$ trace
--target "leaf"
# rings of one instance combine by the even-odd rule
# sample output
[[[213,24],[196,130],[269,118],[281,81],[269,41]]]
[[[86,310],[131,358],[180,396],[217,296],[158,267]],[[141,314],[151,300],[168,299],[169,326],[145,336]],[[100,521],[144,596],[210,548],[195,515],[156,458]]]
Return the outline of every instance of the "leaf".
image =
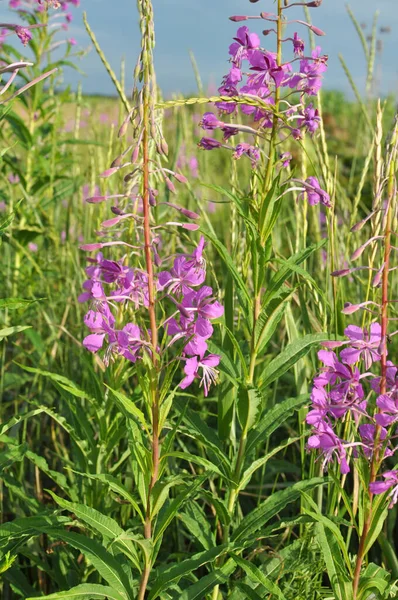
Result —
[[[39,596],[27,598],[27,600],[86,600],[100,598],[104,598],[110,600],[125,600],[125,596],[120,594],[110,587],[97,584],[81,584],[66,591],[57,592],[46,596]]]
[[[8,327],[0,330],[0,340],[1,340],[7,337],[31,328],[31,326],[14,326],[12,327]]]
[[[251,581],[261,584],[268,592],[273,594],[281,600],[286,600],[286,599],[279,587],[267,577],[265,576],[259,568],[250,562],[236,555],[232,555],[233,560],[243,569],[248,576]]]
[[[279,214],[282,204],[283,197],[278,194],[279,191],[280,175],[279,173],[274,180],[270,189],[262,203],[259,215],[259,225],[260,237],[262,246],[266,246],[265,245],[272,232]]]
[[[66,525],[71,523],[71,519],[67,517],[50,514],[37,516],[20,518],[4,523],[0,527],[0,546],[4,551],[8,546],[8,544],[14,540],[17,540],[24,543],[26,538],[41,534],[44,528],[52,528],[54,531],[54,527],[59,526],[63,529]]]
[[[302,263],[313,253],[319,250],[327,243],[327,239],[324,239],[319,242],[310,246],[294,255],[287,261],[285,261],[284,266],[278,269],[278,270],[267,285],[266,291],[264,297],[263,296],[262,308],[265,308],[272,300],[278,296],[283,285],[286,280],[294,270],[294,266]]]
[[[156,577],[156,581],[147,600],[153,600],[158,597],[165,590],[169,587],[172,582],[186,575],[190,574],[204,565],[210,562],[214,562],[219,557],[225,554],[229,546],[228,544],[224,544],[196,554],[178,564],[171,565],[165,569]]]
[[[186,452],[177,451],[173,451],[166,454],[162,455],[162,460],[163,458],[172,457],[179,458],[188,462],[202,466],[205,470],[211,472],[216,473],[222,477],[228,479],[223,471],[218,468],[215,464],[208,460],[200,456],[191,454]]]
[[[176,497],[172,501],[163,512],[160,513],[157,524],[156,525],[154,539],[154,546],[158,542],[166,529],[184,502],[193,495],[206,479],[208,476],[202,476],[200,477],[196,477],[195,481]]]
[[[28,450],[28,445],[25,443],[20,445],[4,451],[0,452],[0,472],[5,469],[11,466],[15,462],[23,460],[25,455]]]
[[[383,526],[388,514],[388,507],[384,495],[382,495],[377,498],[372,513],[372,519],[368,534],[366,540],[365,547],[365,551],[367,554],[377,539],[379,534],[382,530]]]
[[[327,478],[314,478],[312,479],[298,482],[290,487],[274,493],[255,509],[250,513],[244,517],[239,525],[232,535],[231,540],[234,541],[242,540],[246,541],[252,538],[253,534],[257,531],[274,516],[289,504],[295,501],[300,497],[301,491],[307,491],[312,489],[327,482]]]
[[[327,530],[323,524],[319,522],[316,527],[318,540],[325,562],[328,575],[332,588],[337,600],[350,600],[345,594],[345,582],[343,578],[343,574],[345,571],[344,564],[336,541],[331,532]],[[345,581],[349,581],[348,577]]]
[[[45,531],[50,537],[54,537],[67,543],[80,551],[91,563],[103,579],[126,600],[134,597],[133,596],[126,574],[121,565],[121,557],[115,557],[111,554],[98,542],[83,535],[70,531],[54,531],[50,529]]]
[[[281,320],[295,290],[293,290],[280,302],[277,303],[275,307],[268,305],[263,308],[256,323],[254,331],[254,341],[256,353],[259,354],[263,351],[274,333]]]
[[[17,415],[13,417],[7,422],[0,426],[0,436],[10,430],[11,428],[29,418],[37,415],[43,412],[43,408],[39,408],[27,412],[23,414]]]
[[[193,435],[195,440],[200,442],[214,454],[220,462],[226,468],[228,473],[230,472],[229,465],[229,460],[222,451],[220,441],[215,431],[209,427],[200,416],[199,414],[186,407],[186,403],[179,398],[176,398],[175,405],[179,412],[183,414],[183,420],[189,432]]]
[[[63,508],[76,515],[77,518],[85,523],[98,533],[103,536],[104,541],[109,542],[114,542],[116,538],[120,538],[117,545],[124,554],[131,560],[138,570],[140,570],[140,564],[139,557],[135,548],[130,542],[122,539],[122,537],[125,532],[118,524],[115,520],[105,515],[93,508],[73,502],[73,503],[59,497],[54,493],[48,490],[51,495],[57,504]]]
[[[32,300],[20,298],[5,298],[0,300],[0,309],[17,310],[15,309],[25,308],[34,303],[45,299],[41,298],[36,300]]]
[[[274,406],[273,408],[262,415],[260,421],[255,429],[249,432],[246,450],[247,455],[254,451],[261,442],[267,441],[272,433],[285,422],[293,413],[301,408],[309,401],[309,395],[302,395],[296,398],[290,398],[283,401]]]
[[[227,582],[235,569],[235,563],[230,558],[226,564],[205,576],[182,592],[178,597],[178,600],[203,600],[210,591],[217,585]]]
[[[82,476],[90,479],[99,481],[109,486],[111,490],[129,502],[140,517],[143,523],[145,523],[145,518],[143,514],[141,509],[136,500],[128,490],[126,490],[122,483],[115,477],[111,475],[107,474],[94,474],[84,473],[77,471],[71,470],[75,473]]]
[[[185,506],[184,512],[179,513],[178,518],[185,526],[190,536],[192,536],[200,543],[204,550],[210,550],[215,544],[215,535],[212,531],[212,525],[211,520],[207,514],[206,516],[204,509],[200,506],[198,502],[192,501]]]
[[[234,280],[237,287],[237,291],[241,291],[242,304],[245,310],[246,315],[248,315],[252,306],[252,300],[248,290],[229,253],[226,247],[214,236],[207,232],[203,231],[203,233],[212,243],[218,252],[230,274]]]
[[[270,384],[279,378],[297,362],[309,352],[313,346],[318,345],[322,342],[328,340],[329,338],[328,334],[320,333],[307,335],[287,345],[287,347],[263,369],[261,380],[261,388],[264,389],[268,388]]]
[[[245,433],[255,426],[259,416],[261,408],[262,398],[260,391],[256,388],[245,388],[241,387],[238,394],[237,411],[238,416],[242,429]]]
[[[353,574],[350,560],[344,539],[338,526],[332,521],[321,513],[317,505],[308,494],[302,493],[302,494],[305,499],[307,504],[311,506],[313,510],[309,510],[305,507],[302,507],[302,511],[306,514],[310,516],[316,521],[320,523],[332,533],[343,555],[345,561],[346,567],[350,573],[350,577],[353,578],[354,574]]]
[[[138,420],[144,427],[147,431],[147,422],[145,416],[141,410],[137,408],[137,407],[133,401],[119,391],[114,390],[108,386],[106,386],[111,392],[118,405],[124,413],[126,413],[128,417],[132,417]]]
[[[239,491],[243,490],[250,481],[251,478],[255,471],[257,470],[267,463],[269,459],[273,457],[276,454],[290,445],[298,441],[301,438],[289,438],[286,442],[276,447],[271,451],[264,456],[258,459],[251,463],[249,467],[243,473],[237,489]]]
[[[16,364],[23,369],[28,372],[33,373],[40,375],[49,379],[58,385],[64,390],[76,397],[84,399],[84,398],[92,400],[86,391],[81,390],[74,382],[64,376],[51,372],[32,367],[29,367],[23,364],[15,363]]]

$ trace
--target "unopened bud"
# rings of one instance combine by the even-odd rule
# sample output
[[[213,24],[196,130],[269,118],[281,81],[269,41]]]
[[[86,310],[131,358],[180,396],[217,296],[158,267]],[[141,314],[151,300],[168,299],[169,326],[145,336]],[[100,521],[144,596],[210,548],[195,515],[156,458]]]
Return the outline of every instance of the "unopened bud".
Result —
[[[317,7],[321,6],[323,0],[314,0],[312,1],[307,3],[307,7],[311,8],[312,7],[316,8]]]
[[[174,174],[176,180],[181,183],[188,183],[188,180],[184,175],[177,173]]]
[[[232,16],[228,19],[234,22],[239,22],[243,21],[248,20],[248,17],[246,16]]]
[[[169,150],[167,142],[162,138],[161,142],[161,146],[163,154],[166,156],[168,155],[168,152]]]
[[[101,249],[103,246],[103,244],[101,243],[94,243],[90,244],[87,244],[80,246],[80,249],[86,251],[92,251]]]
[[[137,160],[139,156],[140,147],[138,143],[137,145],[134,149],[131,156],[131,163],[134,164]]]
[[[174,185],[171,180],[167,177],[165,177],[165,181],[166,185],[170,192],[175,193],[176,193],[176,190]]]
[[[100,177],[106,178],[112,175],[119,170],[120,167],[116,166],[117,167],[112,167],[106,170],[102,173],[101,172]]]
[[[313,33],[318,36],[324,36],[327,34],[324,31],[312,25],[311,24],[310,28]]]

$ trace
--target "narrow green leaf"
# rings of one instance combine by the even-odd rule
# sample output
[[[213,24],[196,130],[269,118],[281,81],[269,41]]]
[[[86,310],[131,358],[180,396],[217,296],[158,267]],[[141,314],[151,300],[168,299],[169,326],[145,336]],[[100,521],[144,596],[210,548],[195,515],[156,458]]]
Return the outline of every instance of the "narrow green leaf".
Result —
[[[243,518],[237,529],[233,533],[231,537],[232,541],[246,541],[251,539],[254,533],[266,524],[271,518],[275,516],[290,503],[294,502],[300,497],[301,491],[308,491],[313,489],[318,486],[326,483],[328,479],[322,478],[314,478],[309,480],[301,481],[283,490],[274,493],[255,509]]]
[[[111,554],[98,542],[83,535],[70,531],[53,531],[50,529],[45,531],[49,536],[64,541],[80,551],[90,562],[107,583],[126,600],[132,600],[133,596],[126,573],[122,567],[121,557],[115,557]]]
[[[125,532],[118,524],[115,520],[93,508],[74,502],[73,503],[61,498],[49,490],[48,491],[55,501],[61,507],[76,515],[77,518],[90,526],[93,530],[102,535],[105,542],[114,542],[116,538],[120,538],[118,545],[120,549],[134,564],[139,571],[140,565],[139,557],[135,548],[130,542],[122,539],[122,537]]]
[[[272,383],[290,369],[296,362],[309,353],[313,346],[319,345],[323,341],[327,341],[329,338],[328,334],[322,333],[308,334],[302,338],[297,340],[290,344],[275,358],[264,368],[261,378],[261,388],[266,389]]]
[[[0,330],[0,340],[15,334],[31,328],[31,326],[14,326],[12,327],[8,327]]]
[[[248,455],[254,451],[260,443],[266,442],[274,431],[284,423],[293,413],[301,408],[309,401],[309,395],[302,395],[296,398],[289,398],[279,403],[270,410],[263,414],[256,428],[249,432],[246,450],[246,454]]]
[[[147,600],[155,600],[163,591],[167,590],[174,581],[190,574],[204,565],[210,562],[214,562],[216,559],[225,554],[229,546],[227,543],[196,554],[178,564],[171,565],[161,572],[161,574],[156,577],[156,581]]]
[[[261,584],[268,592],[273,594],[281,600],[286,600],[286,599],[279,587],[267,577],[262,572],[259,568],[247,560],[244,559],[237,555],[231,554],[233,559],[245,572],[251,581]]]
[[[39,596],[27,598],[27,600],[86,600],[100,598],[104,598],[110,600],[125,600],[125,597],[110,587],[97,584],[82,584],[65,591],[58,592],[45,596]]]

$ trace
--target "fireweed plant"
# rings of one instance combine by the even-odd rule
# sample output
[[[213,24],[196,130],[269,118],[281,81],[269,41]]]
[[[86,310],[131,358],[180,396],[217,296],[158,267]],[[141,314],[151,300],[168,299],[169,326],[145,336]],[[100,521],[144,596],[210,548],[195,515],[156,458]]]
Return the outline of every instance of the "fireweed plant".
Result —
[[[329,463],[337,462],[344,481],[348,473],[354,471],[355,496],[361,501],[362,514],[356,530],[359,540],[358,549],[353,569],[349,561],[332,585],[337,595],[354,599],[366,597],[372,585],[370,579],[371,569],[363,570],[364,561],[387,517],[387,506],[390,510],[398,500],[398,471],[393,468],[395,464],[397,411],[396,380],[397,368],[389,354],[392,339],[395,334],[391,309],[395,301],[390,283],[391,273],[397,268],[393,265],[395,226],[397,219],[397,125],[396,123],[386,149],[386,157],[379,174],[371,212],[351,228],[354,233],[366,227],[370,228],[369,238],[352,253],[351,261],[356,261],[372,248],[367,265],[350,267],[331,273],[335,277],[347,277],[358,271],[369,272],[367,290],[363,301],[345,304],[342,313],[348,316],[363,310],[364,315],[361,326],[350,324],[345,328],[345,341],[327,342],[318,355],[322,365],[320,372],[314,379],[311,396],[312,408],[305,419],[312,429],[307,448],[319,451],[322,471],[327,469]],[[384,582],[374,582],[374,588],[385,593],[389,584],[383,572]],[[346,584],[352,576],[352,589]]]
[[[133,365],[150,421],[146,441],[140,436],[146,449],[136,476],[143,482],[138,485],[144,538],[152,549],[145,554],[138,587],[138,598],[157,596],[174,578],[184,574],[184,562],[170,567],[158,584],[151,574],[166,524],[157,497],[168,484],[164,479],[166,458],[173,456],[209,467],[215,461],[229,486],[226,495],[220,490],[214,511],[220,521],[220,544],[201,557],[214,563],[218,570],[194,584],[190,593],[205,594],[208,589],[214,600],[223,595],[217,572],[223,580],[239,566],[247,572],[249,562],[240,556],[243,549],[253,543],[251,535],[267,521],[267,510],[276,510],[278,495],[259,511],[265,515],[253,527],[251,514],[240,520],[237,499],[255,471],[267,463],[268,454],[249,466],[250,457],[260,442],[275,429],[287,413],[302,405],[303,399],[289,401],[262,420],[264,390],[326,335],[310,335],[298,341],[262,370],[256,365],[282,318],[295,289],[281,289],[294,267],[286,266],[266,284],[267,268],[273,257],[272,234],[284,195],[299,191],[299,200],[331,207],[330,197],[315,175],[303,180],[281,176],[290,163],[291,154],[280,150],[286,138],[302,139],[305,134],[314,135],[321,119],[312,101],[320,89],[327,59],[318,48],[306,56],[304,42],[296,32],[292,38],[283,39],[286,6],[279,2],[277,14],[263,12],[259,17],[272,25],[265,35],[277,35],[277,53],[261,48],[259,37],[245,26],[240,27],[230,48],[231,68],[222,85],[215,105],[218,115],[207,111],[199,124],[206,130],[222,129],[225,144],[207,136],[198,143],[205,151],[223,147],[234,150],[234,158],[247,157],[256,171],[248,210],[232,195],[246,226],[247,246],[251,253],[249,273],[242,274],[228,256],[228,250],[206,229],[193,249],[166,255],[164,249],[172,226],[182,232],[174,246],[186,246],[184,231],[197,231],[200,215],[162,197],[177,192],[175,183],[187,183],[183,175],[163,166],[167,148],[155,109],[156,88],[152,60],[153,38],[152,8],[149,1],[138,2],[141,17],[142,51],[137,65],[132,107],[118,133],[124,136],[131,121],[134,132],[133,141],[101,176],[107,179],[124,171],[125,193],[88,197],[88,204],[113,203],[112,216],[101,223],[100,241],[82,245],[83,251],[100,251],[95,258],[90,258],[81,301],[91,303],[84,321],[90,332],[82,342],[90,352],[100,355],[105,365],[124,359]],[[177,430],[168,423],[169,414],[181,393],[198,382],[206,398],[219,377],[219,368],[225,376],[219,397],[221,408],[219,419],[220,440],[209,442],[210,430],[200,426],[189,407],[183,405],[181,418],[204,442],[207,458],[172,451],[172,442]],[[212,288],[206,284],[205,240],[212,241],[229,272],[228,310],[223,344],[211,339],[214,329],[213,320],[223,317],[225,308],[215,299]],[[248,334],[248,355],[242,351],[235,335],[234,298],[236,294]],[[278,493],[283,506],[298,498],[301,490],[308,490],[323,483],[319,477]],[[233,431],[239,431],[239,441],[229,457],[219,449]],[[254,137],[254,145],[244,142],[231,146],[231,138],[241,133]],[[120,260],[107,259],[104,253],[119,247],[127,254]],[[243,125],[232,120],[239,107],[252,123]],[[292,258],[292,265],[298,265],[316,249],[312,247]],[[294,51],[292,61],[284,64],[281,51],[285,43]],[[177,496],[165,514],[179,506],[181,496]],[[319,29],[303,21],[316,35],[324,35]],[[276,585],[268,581],[266,589],[274,592]],[[176,374],[182,364],[184,373],[182,379]],[[230,19],[239,22],[250,18],[241,16]],[[145,416],[130,407],[145,422]],[[278,451],[292,443],[290,439]],[[177,220],[169,216],[174,210]],[[224,121],[228,114],[233,122]]]
[[[5,241],[16,245],[13,286],[17,292],[28,280],[26,263],[32,263],[43,301],[31,303],[45,324],[30,330],[21,325],[0,334],[16,336],[1,365],[23,363],[25,379],[19,388],[4,392],[6,421],[0,426],[0,500],[7,511],[0,528],[0,567],[3,598],[105,598],[119,600],[306,598],[366,599],[395,597],[390,575],[369,552],[395,499],[398,479],[394,461],[396,375],[392,351],[394,310],[389,249],[394,252],[396,132],[389,143],[383,173],[379,130],[373,211],[354,230],[372,232],[352,258],[371,252],[367,269],[350,265],[336,273],[331,290],[369,274],[363,298],[344,307],[344,313],[353,315],[343,340],[333,328],[335,316],[319,283],[327,267],[315,278],[309,275],[327,239],[309,245],[295,222],[291,244],[291,214],[333,236],[334,198],[342,204],[317,149],[324,132],[318,95],[328,62],[319,47],[306,42],[306,32],[319,41],[324,33],[311,24],[309,13],[322,2],[263,2],[266,13],[232,16],[233,33],[228,55],[230,68],[216,96],[193,98],[164,102],[157,87],[153,60],[154,28],[151,0],[138,0],[142,43],[130,98],[109,65],[85,17],[85,27],[119,94],[117,126],[108,118],[100,142],[92,148],[87,134],[83,153],[71,160],[58,118],[65,97],[55,93],[55,79],[51,77],[48,93],[38,86],[24,95],[28,127],[14,114],[8,124],[24,134],[4,168],[6,183],[26,197],[27,211]],[[72,42],[58,44],[75,2],[21,2],[10,2],[27,31],[18,33],[12,25],[2,47],[8,53],[8,40],[30,44],[43,70],[62,49],[72,58]],[[323,343],[321,372],[314,380],[309,414],[306,381],[315,371],[310,352]],[[78,139],[84,102],[78,93],[72,127]],[[180,130],[180,107],[197,128]],[[34,234],[28,253],[20,240]],[[354,324],[355,312],[364,309],[364,321]],[[211,194],[214,215],[206,209],[207,193]],[[70,224],[83,228],[70,240]],[[379,265],[376,251],[381,245],[384,255]],[[293,17],[304,7],[304,21]],[[253,31],[261,23],[264,34]]]

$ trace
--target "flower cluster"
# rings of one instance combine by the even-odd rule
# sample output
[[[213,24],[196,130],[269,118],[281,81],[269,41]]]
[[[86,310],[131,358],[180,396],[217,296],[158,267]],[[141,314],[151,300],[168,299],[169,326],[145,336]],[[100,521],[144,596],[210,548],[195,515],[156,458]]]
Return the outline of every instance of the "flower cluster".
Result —
[[[287,38],[284,42],[292,45],[293,57],[291,62],[278,62],[277,54],[262,48],[259,36],[249,30],[248,26],[240,26],[229,50],[231,67],[218,90],[223,99],[215,104],[221,115],[233,116],[238,110],[252,121],[252,126],[243,125],[227,122],[209,112],[204,115],[200,123],[203,129],[209,131],[220,129],[223,135],[223,143],[211,137],[204,137],[198,146],[210,150],[221,146],[234,151],[234,158],[248,155],[254,168],[260,157],[259,149],[248,144],[226,145],[229,139],[239,133],[246,133],[262,137],[276,124],[280,135],[286,137],[291,136],[295,139],[301,139],[305,133],[314,134],[319,127],[320,119],[318,111],[311,102],[306,105],[306,98],[317,95],[321,87],[323,74],[327,68],[327,56],[321,54],[321,48],[317,47],[308,57],[304,55],[305,45],[296,32],[293,38]],[[282,89],[287,90],[283,102],[286,108],[281,109],[280,96],[276,107],[276,90],[279,96]],[[299,104],[292,104],[289,99],[295,93],[299,93],[300,100]],[[275,22],[276,16],[262,13],[261,17]],[[242,17],[231,19],[243,21]],[[273,29],[263,33],[270,34]],[[294,68],[298,60],[298,69]],[[281,163],[286,165],[286,159]]]
[[[50,9],[61,9],[61,15],[64,19],[61,25],[61,29],[68,30],[69,26],[73,19],[73,15],[71,9],[80,5],[80,0],[9,0],[9,7],[14,10],[17,10],[23,18],[29,10],[38,15]],[[24,45],[27,45],[31,38],[30,28],[25,27],[21,27],[16,32]],[[69,41],[71,45],[75,45],[75,41],[73,38]]]
[[[319,352],[318,357],[323,366],[313,381],[311,397],[312,406],[306,418],[307,423],[312,426],[312,433],[308,441],[308,448],[319,450],[324,459],[323,468],[334,458],[339,463],[341,472],[346,475],[350,470],[347,458],[347,448],[353,448],[353,458],[364,457],[370,462],[377,450],[378,460],[383,460],[393,455],[388,428],[398,422],[398,368],[389,360],[387,371],[387,389],[385,394],[380,393],[380,377],[376,377],[369,371],[374,363],[381,361],[381,328],[379,323],[372,323],[369,330],[352,325],[348,326],[345,331],[348,341],[324,343],[330,348]],[[381,493],[398,484],[398,471],[389,471],[384,474],[384,482],[371,482],[370,489],[374,494]],[[338,433],[342,431],[342,424],[348,412],[351,415],[360,437],[350,440],[341,439]],[[376,413],[372,408],[370,397],[371,392],[376,394]],[[398,499],[397,487],[391,493],[393,504]],[[345,346],[339,353],[339,357],[331,348],[335,348]]]
[[[207,354],[208,346],[207,342],[213,333],[211,321],[223,316],[223,308],[213,297],[213,289],[204,284],[206,277],[206,264],[203,254],[205,244],[203,236],[192,254],[182,254],[175,257],[171,268],[158,272],[156,280],[158,290],[176,311],[164,321],[163,325],[169,340],[165,346],[157,349],[160,355],[179,341],[183,347],[181,357],[185,362],[185,377],[180,385],[184,389],[199,377],[206,396],[217,375],[216,367],[219,363],[220,357],[213,354]],[[129,305],[136,311],[141,307],[148,307],[149,302],[148,287],[148,277],[146,271],[124,265],[125,260],[116,261],[105,259],[102,253],[98,253],[96,259],[88,259],[90,263],[86,270],[88,278],[83,285],[84,291],[79,297],[80,302],[90,302],[91,307],[83,320],[91,332],[83,341],[84,347],[92,353],[104,350],[104,363],[107,365],[119,355],[134,363],[141,357],[144,351],[151,352],[149,332],[135,323],[129,322],[121,326],[117,326],[117,313],[121,314],[122,321]]]

